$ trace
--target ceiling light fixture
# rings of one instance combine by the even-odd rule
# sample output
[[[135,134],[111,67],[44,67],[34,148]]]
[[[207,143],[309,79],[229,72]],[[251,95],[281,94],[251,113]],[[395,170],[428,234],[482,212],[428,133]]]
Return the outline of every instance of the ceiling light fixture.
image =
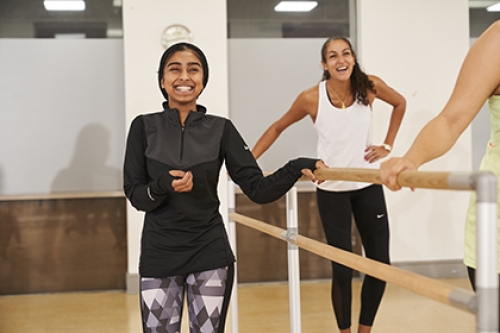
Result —
[[[308,12],[315,8],[319,2],[315,1],[282,1],[276,5],[274,9],[277,12]]]
[[[500,2],[499,2],[495,4],[487,7],[487,11],[490,12],[500,12]]]
[[[81,0],[44,0],[44,6],[47,11],[84,11],[86,7],[85,1]]]

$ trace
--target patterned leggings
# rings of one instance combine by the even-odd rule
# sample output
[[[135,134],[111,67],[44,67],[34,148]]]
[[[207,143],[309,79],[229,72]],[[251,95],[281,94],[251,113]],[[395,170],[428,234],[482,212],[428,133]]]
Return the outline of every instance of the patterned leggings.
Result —
[[[190,333],[223,333],[234,277],[234,264],[227,267],[187,275],[162,278],[141,278],[140,288],[143,328],[143,333],[179,333],[180,329],[184,297],[187,293]]]

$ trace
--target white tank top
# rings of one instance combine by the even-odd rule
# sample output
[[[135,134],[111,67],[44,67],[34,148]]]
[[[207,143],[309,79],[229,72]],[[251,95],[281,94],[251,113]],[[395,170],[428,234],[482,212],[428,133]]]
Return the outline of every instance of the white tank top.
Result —
[[[370,163],[364,159],[365,153],[365,149],[372,144],[372,114],[371,107],[358,102],[344,109],[338,108],[333,105],[330,100],[326,88],[326,81],[319,82],[319,94],[318,109],[316,119],[314,126],[318,134],[318,142],[317,149],[318,155],[330,168],[360,168],[379,169],[379,162]],[[317,187],[327,191],[344,191],[360,189],[371,185],[370,183],[358,182],[336,181],[326,181]]]

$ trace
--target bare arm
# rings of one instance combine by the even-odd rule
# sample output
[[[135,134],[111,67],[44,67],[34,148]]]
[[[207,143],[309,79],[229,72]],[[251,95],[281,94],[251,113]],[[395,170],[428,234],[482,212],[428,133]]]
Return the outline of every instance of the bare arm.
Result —
[[[379,78],[374,78],[375,86],[377,93],[375,97],[391,105],[393,108],[387,133],[384,142],[392,146],[394,145],[395,139],[398,132],[404,115],[406,110],[406,99],[400,94],[392,88]]]
[[[461,69],[453,92],[443,110],[422,129],[409,150],[402,158],[392,158],[381,165],[381,179],[391,190],[397,190],[401,188],[397,181],[397,175],[402,171],[408,169],[416,169],[421,165],[444,154],[453,146],[460,135],[472,121],[488,97],[497,91],[500,85],[500,21],[497,21],[484,32],[471,48],[465,59]]]
[[[374,82],[377,93],[375,97],[387,103],[393,107],[393,108],[388,129],[384,142],[392,147],[394,144],[396,136],[398,132],[404,115],[406,110],[406,99],[394,89],[390,87],[381,79],[375,76],[369,76],[373,83]],[[380,146],[371,146],[366,149],[367,152],[365,157],[368,161],[373,162],[388,155],[388,152]]]
[[[315,110],[313,106],[314,102],[314,87],[301,93],[296,99],[289,110],[278,120],[271,125],[263,134],[259,139],[252,150],[252,153],[257,160],[263,153],[269,149],[283,131],[294,123],[297,122],[305,117],[309,114],[314,118],[315,115],[311,114]]]

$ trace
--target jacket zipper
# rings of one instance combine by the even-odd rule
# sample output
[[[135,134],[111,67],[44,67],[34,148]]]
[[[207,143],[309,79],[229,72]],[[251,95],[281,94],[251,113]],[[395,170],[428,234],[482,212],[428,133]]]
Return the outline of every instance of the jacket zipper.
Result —
[[[184,135],[186,127],[187,122],[190,115],[190,113],[188,113],[188,114],[185,120],[184,119],[184,124],[180,123],[181,127],[181,142],[180,160],[182,161],[183,156],[184,144]]]
[[[189,117],[191,113],[190,111],[184,120],[184,124],[183,125],[179,118],[179,122],[181,125],[181,162],[184,155],[184,133],[186,130],[186,125],[188,121]]]
[[[180,154],[180,158],[182,162],[183,154],[184,139],[185,125],[181,125],[181,141]]]

